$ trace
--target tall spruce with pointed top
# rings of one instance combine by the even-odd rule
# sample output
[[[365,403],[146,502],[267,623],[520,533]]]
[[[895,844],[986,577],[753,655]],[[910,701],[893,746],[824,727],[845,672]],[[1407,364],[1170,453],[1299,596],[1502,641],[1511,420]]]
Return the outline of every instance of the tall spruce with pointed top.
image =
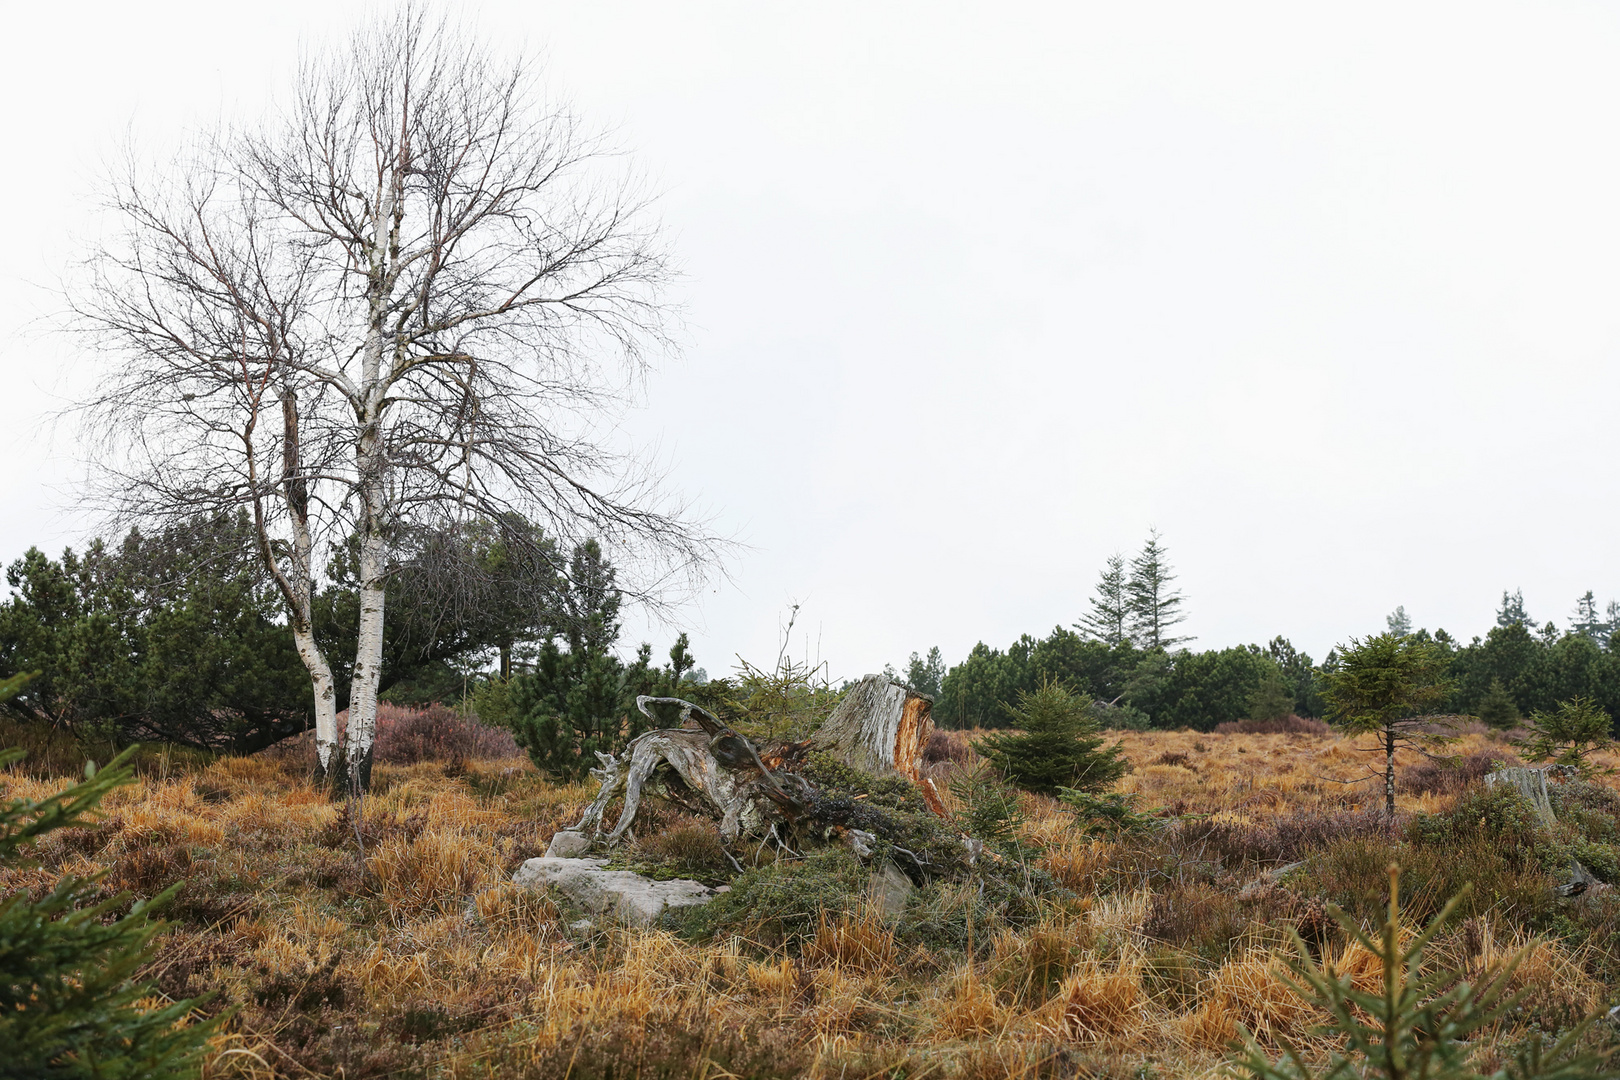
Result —
[[[1039,794],[1056,795],[1061,787],[1091,792],[1107,788],[1131,768],[1122,757],[1122,744],[1105,746],[1089,699],[1073,693],[1061,682],[1045,681],[1034,692],[1020,691],[1017,703],[1008,707],[1011,724],[1019,731],[994,734],[975,743],[975,749],[994,764],[1014,785]]]
[[[1598,605],[1593,590],[1588,590],[1577,602],[1575,612],[1571,620],[1571,632],[1577,635],[1583,636],[1602,646],[1607,644],[1613,628],[1610,623],[1599,614]]]
[[[1533,621],[1526,612],[1522,589],[1517,589],[1511,594],[1504,590],[1501,606],[1496,615],[1496,624],[1501,627],[1533,625]]]
[[[1108,558],[1091,601],[1091,612],[1074,625],[1076,630],[1111,647],[1127,644],[1130,640],[1130,600],[1125,560],[1121,554],[1116,553]]]
[[[1127,608],[1131,639],[1141,649],[1168,651],[1176,645],[1192,640],[1192,636],[1175,636],[1169,631],[1187,617],[1181,610],[1184,596],[1171,587],[1175,577],[1166,558],[1167,552],[1156,529],[1152,529],[1142,551],[1131,561],[1129,578],[1126,585]]]

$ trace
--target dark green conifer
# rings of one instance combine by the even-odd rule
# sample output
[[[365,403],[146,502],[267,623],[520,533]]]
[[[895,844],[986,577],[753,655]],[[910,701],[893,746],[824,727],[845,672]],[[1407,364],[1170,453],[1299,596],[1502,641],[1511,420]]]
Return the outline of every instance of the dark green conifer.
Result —
[[[189,1000],[147,1010],[137,1004],[150,993],[150,984],[135,978],[150,958],[152,938],[164,927],[148,914],[172,895],[173,887],[149,902],[135,902],[122,917],[113,917],[131,901],[127,893],[97,901],[96,879],[68,876],[38,902],[19,890],[0,903],[0,1077],[120,1080],[153,1077],[195,1077],[201,1065],[201,1053],[216,1021],[179,1026],[197,1004]],[[131,781],[130,748],[99,771],[88,765],[85,780],[41,800],[18,799],[0,803],[0,864],[16,864],[27,846],[54,830],[87,826],[101,801],[112,789]],[[0,697],[16,693],[26,676],[0,681]],[[0,752],[0,770],[22,759],[21,750]]]
[[[1516,703],[1499,678],[1493,676],[1486,694],[1481,698],[1477,707],[1477,714],[1480,720],[1488,726],[1500,730],[1510,729],[1520,721],[1521,715]]]
[[[1131,768],[1121,756],[1121,744],[1104,747],[1090,701],[1074,694],[1060,682],[1044,681],[1035,692],[1020,691],[1017,704],[1008,707],[1011,723],[1019,731],[994,734],[975,743],[976,749],[1002,771],[1014,785],[1039,794],[1056,795],[1061,787],[1093,792],[1106,788]]]

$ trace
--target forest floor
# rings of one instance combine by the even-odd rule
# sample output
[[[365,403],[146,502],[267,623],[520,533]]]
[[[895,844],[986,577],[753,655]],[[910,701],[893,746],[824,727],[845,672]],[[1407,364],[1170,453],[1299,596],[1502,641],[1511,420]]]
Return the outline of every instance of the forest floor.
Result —
[[[1546,937],[1513,978],[1533,993],[1477,1052],[1488,1067],[1536,1032],[1554,1032],[1615,1001],[1620,984],[1620,897],[1604,886],[1570,901],[1552,896],[1556,861],[1574,850],[1601,876],[1615,876],[1620,804],[1611,780],[1565,785],[1556,837],[1497,822],[1478,777],[1489,760],[1516,761],[1512,744],[1477,729],[1449,748],[1454,767],[1403,756],[1396,829],[1376,813],[1382,782],[1348,783],[1379,764],[1368,744],[1333,735],[1121,733],[1133,770],[1118,786],[1166,820],[1137,835],[1086,835],[1059,802],[1023,795],[1019,851],[1069,892],[1017,908],[987,906],[972,881],[922,887],[896,926],[854,900],[772,916],[802,929],[796,936],[749,925],[569,933],[578,914],[510,884],[512,872],[580,814],[595,785],[553,786],[522,757],[379,766],[360,821],[313,784],[295,753],[219,759],[182,773],[149,764],[140,782],[108,798],[100,827],[51,834],[33,866],[0,872],[0,887],[43,892],[62,874],[106,872],[105,888],[148,897],[182,880],[150,976],[171,1000],[211,992],[205,1011],[235,1010],[216,1039],[210,1077],[998,1077],[1013,1076],[1212,1077],[1240,1023],[1272,1046],[1285,1036],[1322,1052],[1329,1044],[1311,1029],[1323,1018],[1286,988],[1277,971],[1295,929],[1340,970],[1371,976],[1370,958],[1325,916],[1329,900],[1366,920],[1377,916],[1390,860],[1402,863],[1412,912],[1422,918],[1466,879],[1474,892],[1434,947],[1435,960],[1479,974],[1540,934]],[[5,798],[36,797],[66,782],[17,769],[0,777]],[[1303,859],[1304,866],[1277,883],[1264,870]],[[670,835],[693,835],[699,823],[669,816]],[[931,765],[942,780],[960,764]]]

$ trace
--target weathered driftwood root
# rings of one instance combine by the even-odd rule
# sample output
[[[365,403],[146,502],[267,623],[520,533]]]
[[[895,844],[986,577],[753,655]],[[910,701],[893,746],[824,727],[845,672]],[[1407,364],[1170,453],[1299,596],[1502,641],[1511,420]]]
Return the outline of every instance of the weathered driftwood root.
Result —
[[[757,783],[721,767],[708,750],[708,737],[701,731],[655,730],[636,738],[627,748],[623,761],[601,753],[603,768],[591,772],[602,781],[602,789],[574,830],[595,838],[602,834],[602,816],[613,799],[623,794],[624,804],[617,822],[605,839],[615,843],[632,825],[650,777],[665,767],[670,775],[656,777],[653,790],[690,809],[712,812],[721,818],[720,832],[725,843],[733,843],[742,833],[753,833],[769,826],[755,796]]]
[[[804,814],[806,784],[795,775],[774,773],[747,739],[701,707],[677,698],[638,697],[637,708],[651,718],[650,705],[678,705],[682,721],[695,720],[700,729],[659,729],[642,734],[628,745],[623,759],[598,753],[603,767],[590,773],[603,783],[600,792],[574,830],[594,839],[601,836],[603,814],[612,800],[622,794],[625,800],[617,823],[604,839],[613,844],[628,830],[638,810],[644,790],[650,790],[694,811],[715,813],[720,819],[721,838],[729,846],[742,835],[758,835]]]
[[[867,676],[812,739],[761,754],[748,739],[699,706],[678,698],[638,697],[637,709],[652,718],[654,706],[677,709],[680,723],[694,722],[698,728],[665,728],[647,732],[631,742],[622,756],[597,754],[602,766],[591,773],[603,786],[573,831],[589,839],[615,843],[630,830],[644,793],[652,792],[693,811],[719,817],[721,840],[729,846],[743,836],[774,838],[780,847],[786,834],[825,833],[871,830],[881,815],[848,799],[828,798],[789,768],[814,743],[866,772],[898,774],[919,782],[921,753],[931,732],[930,699],[879,676]],[[616,825],[604,835],[603,817],[612,801],[622,795],[624,801]],[[937,813],[942,813],[937,795],[928,783],[919,783],[926,803]]]

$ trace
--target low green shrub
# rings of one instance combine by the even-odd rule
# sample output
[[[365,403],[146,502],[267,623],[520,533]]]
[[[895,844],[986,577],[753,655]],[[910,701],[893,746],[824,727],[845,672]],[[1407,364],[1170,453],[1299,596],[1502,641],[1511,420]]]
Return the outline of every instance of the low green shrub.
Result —
[[[704,938],[735,934],[766,948],[797,947],[816,936],[823,912],[833,919],[863,903],[871,873],[854,854],[843,848],[824,848],[796,861],[783,861],[749,869],[731,881],[731,889],[706,905],[679,910],[672,918],[687,936]]]

